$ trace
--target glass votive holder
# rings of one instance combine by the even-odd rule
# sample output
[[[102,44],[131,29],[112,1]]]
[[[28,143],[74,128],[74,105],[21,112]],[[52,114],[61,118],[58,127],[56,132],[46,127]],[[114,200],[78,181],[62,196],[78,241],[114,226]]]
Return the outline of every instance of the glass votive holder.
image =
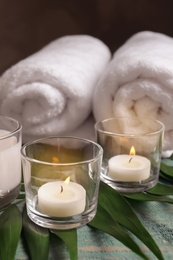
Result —
[[[26,199],[27,213],[32,221],[41,226],[51,229],[64,230],[80,227],[86,224],[92,220],[96,213],[97,208],[98,196],[103,149],[96,143],[86,139],[74,137],[48,137],[25,144],[21,150],[24,180]]]
[[[122,117],[117,118],[109,118],[95,124],[97,143],[101,145],[103,149],[103,158],[101,176],[101,180],[120,192],[129,193],[141,192],[149,189],[156,185],[158,181],[160,168],[163,135],[164,131],[164,126],[161,122],[148,119],[144,119],[140,121],[137,117],[130,118]]]
[[[21,146],[21,130],[22,128],[19,122],[11,118],[3,116],[0,116],[0,210],[4,209],[7,206],[16,199],[20,191],[21,173],[21,156],[20,152]]]

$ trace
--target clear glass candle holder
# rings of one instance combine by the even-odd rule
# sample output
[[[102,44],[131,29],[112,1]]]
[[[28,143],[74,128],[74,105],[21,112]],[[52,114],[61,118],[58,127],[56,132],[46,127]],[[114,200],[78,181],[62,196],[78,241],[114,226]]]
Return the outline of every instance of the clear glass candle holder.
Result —
[[[15,200],[18,195],[20,190],[21,174],[21,156],[20,152],[21,146],[21,130],[22,128],[19,122],[11,118],[3,116],[0,116],[0,210],[4,209],[8,205]]]
[[[71,137],[48,137],[28,143],[21,148],[24,179],[27,211],[28,215],[32,221],[39,225],[47,228],[63,230],[75,228],[85,225],[92,220],[96,213],[97,207],[99,186],[103,149],[96,143],[86,139]]]
[[[163,135],[164,131],[164,126],[161,122],[147,119],[140,120],[136,117],[132,118],[121,117],[119,118],[109,118],[95,124],[97,142],[102,146],[104,152],[103,157],[101,176],[101,180],[120,192],[129,193],[141,192],[149,189],[156,185],[158,181],[160,168]]]

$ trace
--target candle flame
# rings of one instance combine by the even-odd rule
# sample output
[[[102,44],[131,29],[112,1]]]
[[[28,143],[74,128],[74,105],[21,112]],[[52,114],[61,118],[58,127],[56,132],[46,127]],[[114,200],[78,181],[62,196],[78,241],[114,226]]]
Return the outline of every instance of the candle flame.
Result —
[[[54,164],[55,163],[58,163],[59,161],[58,157],[57,156],[53,156],[52,160]]]
[[[70,181],[70,177],[67,177],[64,182],[63,184],[68,186],[68,185]],[[60,189],[60,193],[63,193],[64,189],[64,188],[61,184]]]
[[[64,182],[67,186],[68,185],[70,181],[70,175],[69,178],[68,176]]]
[[[136,153],[134,146],[132,146],[130,150],[130,155],[135,155]]]

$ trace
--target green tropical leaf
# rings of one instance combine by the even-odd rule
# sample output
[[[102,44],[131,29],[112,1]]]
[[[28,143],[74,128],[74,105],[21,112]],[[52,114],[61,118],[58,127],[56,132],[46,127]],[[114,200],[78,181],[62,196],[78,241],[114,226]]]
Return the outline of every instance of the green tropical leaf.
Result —
[[[161,180],[167,181],[169,183],[173,183],[173,157],[171,157],[167,159],[163,159],[161,160],[160,171],[160,175],[159,175]]]
[[[16,252],[18,243],[20,237],[22,226],[22,217],[20,212],[17,206],[15,205],[10,205],[9,207],[4,210],[0,217],[0,259],[3,260],[13,260],[15,257]]]
[[[161,183],[158,183],[156,186],[151,189],[146,191],[146,192],[141,193],[127,194],[127,193],[122,195],[127,198],[129,198],[134,200],[143,201],[158,201],[162,202],[169,203],[173,204],[173,197],[170,197],[170,195],[173,195],[173,186],[169,184],[169,185]]]
[[[173,178],[170,176],[160,171],[160,175],[159,175],[161,180],[165,181],[169,183],[173,183]]]
[[[126,246],[132,250],[132,251],[140,256],[144,259],[148,259],[146,255],[143,253],[138,245],[131,237],[118,223],[115,219],[113,219],[111,215],[99,204],[98,205],[97,212],[95,217],[94,218],[88,225],[92,227],[96,228],[112,236],[121,242]]]
[[[160,170],[160,171],[172,178],[173,181],[173,160],[168,159],[164,159],[161,161]]]
[[[169,158],[166,158],[161,160],[161,164],[166,165],[169,167],[172,167],[173,170],[173,160]]]
[[[169,184],[171,183],[167,184],[163,183],[158,183],[156,186],[146,192],[150,194],[161,195],[173,195],[173,185]]]
[[[101,181],[100,186],[99,198],[98,202],[111,216],[114,219],[120,224],[122,225],[130,231],[144,243],[158,259],[163,259],[163,256],[159,248],[152,237],[151,236],[145,228],[128,202],[124,197],[115,190],[107,185]]]
[[[26,207],[24,207],[23,214],[23,231],[26,244],[29,251],[30,256],[32,260],[40,259],[42,260],[46,260],[48,259],[49,249],[49,230],[40,226],[36,225],[33,221],[32,222],[29,218],[26,211]]]
[[[63,240],[67,247],[69,251],[70,255],[70,259],[72,260],[76,260],[78,259],[78,255],[77,238],[77,229],[73,229],[69,230],[52,230],[50,231],[61,239]]]
[[[146,193],[137,193],[133,194],[122,194],[127,198],[129,198],[134,200],[143,201],[157,201],[173,204],[173,198],[165,197],[167,196],[162,196],[154,195]]]
[[[22,192],[18,195],[17,200],[24,200],[25,198],[25,193],[22,193]]]

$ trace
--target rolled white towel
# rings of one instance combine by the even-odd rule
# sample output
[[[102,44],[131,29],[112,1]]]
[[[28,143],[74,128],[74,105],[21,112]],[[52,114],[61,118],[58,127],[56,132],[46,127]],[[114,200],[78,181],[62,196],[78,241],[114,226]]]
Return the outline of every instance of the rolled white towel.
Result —
[[[84,120],[81,124],[72,131],[68,131],[60,133],[48,134],[51,135],[66,136],[70,136],[82,138],[88,139],[93,141],[97,141],[95,139],[95,132],[94,127],[96,122],[92,114],[93,113],[91,113],[88,118]],[[37,136],[32,135],[31,137],[30,133],[28,136],[25,132],[24,137],[25,139],[24,143],[31,141],[36,139]],[[47,137],[49,135],[45,133],[45,135],[41,135],[37,138]]]
[[[92,99],[95,86],[97,82],[111,58],[111,54],[109,48],[100,40],[88,35],[72,35],[62,37],[52,42],[36,53],[19,62],[7,70],[0,78],[0,114],[12,117],[20,121],[23,127],[23,141],[25,142],[30,139],[34,139],[50,135],[68,135],[76,130],[88,117],[92,109]]]
[[[140,122],[146,118],[155,120],[156,119],[161,121],[165,126],[165,135],[163,147],[163,150],[173,150],[173,38],[167,36],[159,33],[144,31],[136,34],[128,40],[114,53],[113,58],[99,82],[95,90],[93,102],[93,111],[96,121],[99,121],[108,118],[120,116],[132,118],[133,116],[137,117]],[[130,119],[125,127],[130,128]],[[138,132],[138,128],[136,128],[136,132]]]

